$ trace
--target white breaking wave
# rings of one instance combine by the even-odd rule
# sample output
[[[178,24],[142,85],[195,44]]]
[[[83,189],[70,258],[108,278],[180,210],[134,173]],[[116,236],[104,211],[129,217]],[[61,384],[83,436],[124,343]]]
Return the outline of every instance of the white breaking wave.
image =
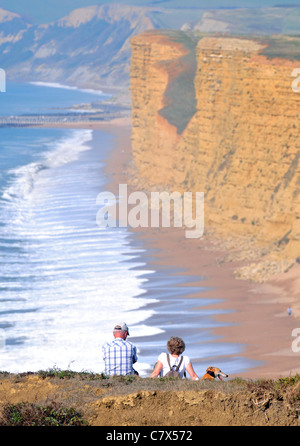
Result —
[[[35,82],[30,82],[30,84],[40,86],[54,88],[58,88],[70,90],[74,90],[97,95],[103,95],[103,91],[99,90],[88,89],[84,89],[74,86],[70,86],[58,83],[47,82],[33,81]]]
[[[101,345],[112,337],[112,327],[118,320],[126,320],[133,336],[150,336],[161,332],[161,330],[147,325],[146,321],[154,312],[144,306],[157,300],[144,298],[143,285],[151,273],[139,259],[140,252],[131,246],[128,231],[123,228],[100,229],[96,223],[96,197],[106,181],[100,174],[103,167],[101,160],[101,147],[91,150],[92,130],[74,130],[68,137],[56,142],[55,147],[42,155],[38,161],[11,171],[12,178],[11,183],[3,193],[0,214],[2,222],[0,226],[0,257],[1,266],[0,279],[1,294],[0,327],[5,327],[6,345],[2,348],[0,369],[12,372],[36,371],[53,367],[100,372],[104,369],[101,352]],[[140,372],[148,365],[140,363],[138,367]]]
[[[75,132],[71,135],[58,141],[54,150],[49,150],[40,161],[36,162],[10,170],[9,173],[15,177],[15,180],[11,186],[2,193],[2,198],[7,200],[16,199],[22,200],[28,198],[34,186],[36,180],[39,174],[42,170],[62,166],[78,159],[79,154],[84,151],[92,149],[89,143],[91,143],[93,131],[88,129]]]

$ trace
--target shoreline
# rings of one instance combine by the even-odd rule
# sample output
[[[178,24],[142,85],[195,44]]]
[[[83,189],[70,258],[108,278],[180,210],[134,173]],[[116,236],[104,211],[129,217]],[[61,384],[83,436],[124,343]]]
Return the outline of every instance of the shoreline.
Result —
[[[225,312],[214,315],[215,320],[223,325],[216,327],[211,332],[220,338],[211,342],[239,343],[245,347],[238,356],[255,361],[262,361],[262,364],[251,368],[246,372],[230,374],[230,370],[224,370],[230,378],[239,377],[250,379],[266,378],[275,379],[300,373],[300,352],[292,352],[292,342],[296,339],[292,335],[292,330],[300,326],[297,311],[288,316],[287,311],[288,306],[296,302],[296,297],[299,273],[298,265],[287,273],[283,273],[264,283],[259,284],[235,278],[234,271],[242,262],[223,263],[221,258],[225,251],[218,250],[207,239],[186,239],[179,229],[167,228],[160,230],[142,228],[131,230],[141,238],[146,250],[153,249],[157,250],[155,261],[158,267],[167,265],[175,269],[182,268],[189,284],[188,276],[201,276],[202,280],[196,285],[209,288],[198,295],[199,299],[221,299],[222,302],[201,307],[207,310],[217,309]],[[99,129],[112,134],[115,140],[113,148],[106,161],[105,172],[110,179],[108,189],[117,195],[118,184],[128,183],[127,170],[132,159],[130,135],[131,135],[130,118],[116,118],[116,119],[95,124],[62,125],[61,127]],[[218,366],[218,364],[212,364],[205,360],[208,365]],[[234,355],[226,355],[228,361]]]

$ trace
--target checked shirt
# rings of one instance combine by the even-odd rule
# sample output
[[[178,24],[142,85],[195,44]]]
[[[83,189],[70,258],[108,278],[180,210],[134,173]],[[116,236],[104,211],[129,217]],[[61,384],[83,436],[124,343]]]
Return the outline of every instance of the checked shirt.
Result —
[[[121,338],[115,338],[112,342],[108,342],[102,346],[103,357],[105,364],[105,375],[134,375],[133,363],[137,362],[137,351],[135,345],[128,341]]]

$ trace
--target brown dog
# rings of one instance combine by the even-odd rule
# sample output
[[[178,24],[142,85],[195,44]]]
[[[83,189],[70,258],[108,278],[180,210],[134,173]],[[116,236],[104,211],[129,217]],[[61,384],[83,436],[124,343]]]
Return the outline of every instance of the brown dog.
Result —
[[[227,378],[228,376],[228,375],[222,372],[219,368],[210,366],[206,370],[206,372],[202,378],[202,379],[215,380],[213,379],[218,378],[221,380],[223,380],[223,378]]]

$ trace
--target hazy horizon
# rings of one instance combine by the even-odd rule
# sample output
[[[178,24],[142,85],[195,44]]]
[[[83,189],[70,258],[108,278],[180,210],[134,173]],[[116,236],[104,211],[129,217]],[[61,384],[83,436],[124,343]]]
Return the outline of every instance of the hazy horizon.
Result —
[[[185,9],[204,9],[209,10],[213,9],[240,8],[261,8],[277,6],[284,7],[300,7],[300,0],[285,1],[281,0],[202,0],[185,0],[185,3],[180,0],[63,0],[44,0],[42,4],[39,0],[27,0],[26,3],[18,0],[0,0],[0,7],[7,10],[20,14],[24,16],[34,24],[44,23],[56,20],[68,14],[75,9],[95,5],[114,4],[163,8],[170,9],[174,8]]]

